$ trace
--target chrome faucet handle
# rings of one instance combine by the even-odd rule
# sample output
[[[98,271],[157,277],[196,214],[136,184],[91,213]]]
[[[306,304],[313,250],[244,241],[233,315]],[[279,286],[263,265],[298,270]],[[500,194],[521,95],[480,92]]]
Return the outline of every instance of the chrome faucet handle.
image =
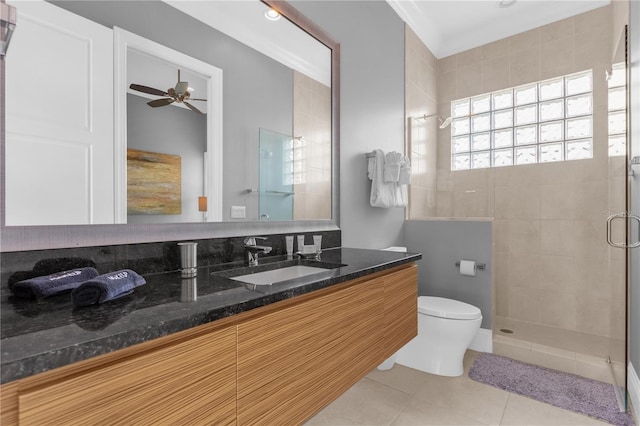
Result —
[[[268,238],[264,237],[246,237],[244,240],[244,245],[247,246],[256,246],[256,240],[265,240]]]
[[[244,245],[247,256],[248,266],[258,266],[258,257],[259,253],[269,254],[273,248],[269,246],[262,246],[256,244],[256,240],[267,240],[267,237],[246,237],[244,240]]]

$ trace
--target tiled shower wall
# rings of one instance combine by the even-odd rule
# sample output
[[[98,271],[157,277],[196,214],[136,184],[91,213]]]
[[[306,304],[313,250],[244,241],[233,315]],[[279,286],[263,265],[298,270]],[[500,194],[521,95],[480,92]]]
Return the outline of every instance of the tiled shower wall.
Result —
[[[441,117],[450,116],[450,101],[589,69],[593,70],[594,92],[594,157],[587,160],[451,172],[450,129],[438,130],[436,123],[429,123],[408,135],[415,179],[412,183],[410,218],[450,217],[455,218],[493,217],[494,273],[494,307],[496,315],[520,320],[621,339],[624,334],[624,261],[622,250],[609,248],[606,242],[605,221],[610,211],[623,211],[625,167],[622,157],[608,158],[607,123],[607,85],[604,72],[612,64],[612,6],[607,6],[454,55],[437,60],[437,106]],[[409,45],[415,37],[407,30],[407,114],[413,114],[412,81],[432,81],[431,68],[416,66],[422,61],[409,57],[417,52],[419,57],[430,56]],[[436,131],[437,135],[437,173],[432,169]]]
[[[294,87],[293,136],[300,139],[294,139],[294,177],[298,176],[300,181],[294,182],[294,204],[293,219],[300,220],[331,219],[331,213],[331,123],[331,88],[299,72],[294,71]]]
[[[412,177],[409,194],[410,199],[409,208],[409,219],[422,219],[437,216],[436,203],[437,177],[437,141],[434,136],[438,125],[437,118],[433,117],[425,119],[419,117],[437,113],[437,59],[408,26],[405,26],[405,37],[406,62],[405,71],[405,97],[407,120],[406,128],[408,145],[406,152],[410,152],[412,165]]]

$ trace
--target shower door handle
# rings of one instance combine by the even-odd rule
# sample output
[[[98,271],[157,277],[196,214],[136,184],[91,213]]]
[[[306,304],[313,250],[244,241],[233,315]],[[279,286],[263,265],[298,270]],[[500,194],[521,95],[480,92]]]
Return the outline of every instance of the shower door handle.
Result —
[[[640,247],[640,235],[639,235],[637,240],[631,244],[626,247],[628,248],[635,248]],[[640,226],[640,217],[634,214],[627,214],[628,217],[638,222],[639,228]]]
[[[625,219],[625,220],[629,218],[637,221],[640,226],[640,217],[636,215],[624,212],[610,215],[607,219],[607,241],[610,246],[617,248],[633,248],[640,247],[640,239],[632,244],[626,244],[625,242],[619,243],[613,241],[612,238],[611,226],[613,221],[616,219]]]

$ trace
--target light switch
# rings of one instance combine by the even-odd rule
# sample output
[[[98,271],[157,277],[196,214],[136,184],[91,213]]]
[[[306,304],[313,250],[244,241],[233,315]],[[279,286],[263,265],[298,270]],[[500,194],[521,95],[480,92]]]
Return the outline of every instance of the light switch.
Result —
[[[246,206],[231,206],[231,218],[234,219],[242,219],[246,218]]]

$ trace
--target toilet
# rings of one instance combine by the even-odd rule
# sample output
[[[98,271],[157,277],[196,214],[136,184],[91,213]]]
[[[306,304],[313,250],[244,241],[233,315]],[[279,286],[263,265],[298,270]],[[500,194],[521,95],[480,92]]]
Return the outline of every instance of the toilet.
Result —
[[[464,373],[463,362],[464,354],[480,328],[482,317],[481,309],[466,303],[441,297],[421,296],[418,299],[418,335],[404,346],[393,356],[380,365],[378,369],[382,370],[391,368],[395,362],[405,366],[429,373],[444,376],[460,376]]]

